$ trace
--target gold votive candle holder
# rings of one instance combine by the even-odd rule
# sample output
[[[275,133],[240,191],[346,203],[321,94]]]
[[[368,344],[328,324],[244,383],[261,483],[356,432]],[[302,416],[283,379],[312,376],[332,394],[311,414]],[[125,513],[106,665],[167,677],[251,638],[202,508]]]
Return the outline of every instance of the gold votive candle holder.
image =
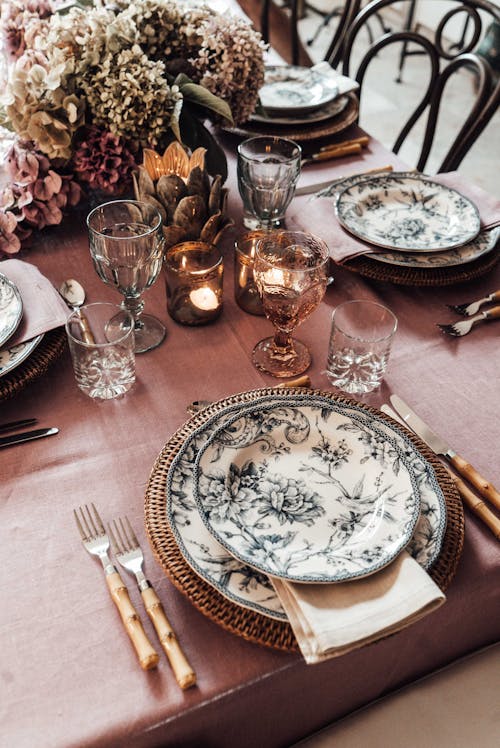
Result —
[[[244,311],[251,314],[263,316],[264,312],[261,299],[254,278],[253,271],[257,242],[269,232],[262,230],[255,230],[246,233],[239,238],[235,243],[234,270],[234,296],[237,303]]]
[[[218,248],[214,245],[199,241],[187,241],[170,248],[165,255],[164,270],[167,298],[167,309],[170,316],[178,323],[192,326],[210,323],[221,314],[223,302],[223,258]]]

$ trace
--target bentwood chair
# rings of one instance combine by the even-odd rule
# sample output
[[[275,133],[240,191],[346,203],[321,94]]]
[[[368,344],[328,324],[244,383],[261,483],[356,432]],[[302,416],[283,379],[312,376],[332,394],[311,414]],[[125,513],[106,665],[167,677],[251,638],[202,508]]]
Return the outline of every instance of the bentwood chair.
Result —
[[[425,70],[428,74],[422,90],[411,89],[414,105],[410,114],[398,124],[398,133],[392,150],[397,154],[409,135],[423,123],[420,151],[416,165],[417,170],[425,169],[434,142],[440,110],[445,102],[445,94],[453,77],[459,80],[462,87],[469,85],[471,104],[467,111],[462,110],[457,132],[447,136],[446,151],[438,171],[454,171],[497,111],[500,98],[500,78],[495,73],[487,58],[475,52],[490,24],[500,21],[500,7],[489,0],[450,0],[442,5],[431,0],[419,0],[418,8],[421,13],[427,8],[434,17],[439,10],[440,16],[433,22],[434,32],[427,29],[394,31],[383,33],[366,48],[366,25],[378,14],[397,7],[403,15],[413,0],[374,0],[361,10],[357,1],[350,3],[351,15],[346,18],[347,31],[342,41],[342,73],[358,80],[361,116],[363,111],[363,101],[369,97],[369,88],[365,80],[369,68],[373,70],[379,57],[393,44],[399,52],[404,44],[407,60],[417,54],[419,71]],[[335,65],[338,45],[328,60]],[[408,83],[405,70],[405,82],[398,85],[413,86],[414,82]],[[464,20],[468,29],[464,35]]]

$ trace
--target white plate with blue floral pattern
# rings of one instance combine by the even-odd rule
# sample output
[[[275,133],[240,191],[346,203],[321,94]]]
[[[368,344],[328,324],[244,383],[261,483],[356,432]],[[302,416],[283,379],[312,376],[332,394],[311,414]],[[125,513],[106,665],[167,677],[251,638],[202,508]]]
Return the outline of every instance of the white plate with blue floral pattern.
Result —
[[[500,227],[495,227],[480,232],[475,239],[459,247],[439,252],[428,253],[418,252],[379,251],[365,254],[371,259],[395,266],[427,269],[453,267],[472,262],[495,248],[500,237]]]
[[[0,378],[10,372],[26,360],[40,343],[44,336],[41,334],[34,338],[12,346],[7,343],[4,347],[0,348]]]
[[[213,433],[197,454],[194,470],[194,493],[199,512],[209,531],[234,557],[266,574],[295,582],[330,583],[367,576],[389,564],[410,541],[420,513],[420,491],[414,474],[401,451],[398,473],[381,465],[377,454],[364,448],[366,423],[361,432],[357,417],[336,402],[329,409],[306,400],[298,408],[293,402],[264,405],[246,414],[244,428],[228,440],[227,434],[238,414]]]
[[[332,70],[326,71],[321,67],[307,67],[291,65],[267,65],[265,71],[265,81],[259,92],[260,103],[265,111],[270,114],[287,115],[303,114],[318,109],[334,100],[339,95],[339,88]]]
[[[198,513],[193,493],[193,466],[196,455],[214,431],[236,414],[240,415],[241,423],[235,422],[228,427],[227,438],[232,440],[235,430],[245,429],[247,411],[254,412],[256,408],[276,402],[301,406],[304,396],[276,395],[264,395],[250,402],[230,405],[213,415],[186,440],[172,462],[167,478],[167,507],[168,521],[182,555],[196,573],[229,600],[273,619],[287,620],[279,600],[266,575],[235,559],[209,532]],[[431,465],[421,456],[410,440],[395,427],[383,419],[375,419],[361,407],[354,405],[345,408],[358,418],[366,449],[377,449],[381,462],[397,472],[399,468],[400,454],[394,447],[395,443],[402,450],[420,488],[422,510],[407,550],[424,569],[430,568],[439,555],[446,526],[446,510],[444,498]],[[311,404],[311,398],[320,407],[327,409],[332,407],[332,399],[319,395],[308,394],[305,399]],[[363,421],[370,427],[363,432]]]
[[[467,198],[455,190],[421,175],[405,173],[394,173],[387,175],[379,175],[360,180],[340,191],[336,199],[335,210],[340,224],[353,235],[374,245],[399,251],[432,252],[450,249],[472,241],[480,232],[480,219],[477,207]]]
[[[23,309],[22,299],[16,285],[6,276],[0,272],[0,346],[10,338],[16,330],[22,317]]]

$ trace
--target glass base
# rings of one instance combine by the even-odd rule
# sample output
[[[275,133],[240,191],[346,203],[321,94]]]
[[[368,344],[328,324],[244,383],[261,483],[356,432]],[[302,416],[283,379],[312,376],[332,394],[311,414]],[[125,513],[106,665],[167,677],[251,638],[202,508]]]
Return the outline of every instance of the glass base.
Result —
[[[259,370],[263,372],[279,378],[293,377],[303,373],[308,369],[311,363],[311,356],[306,346],[295,338],[292,342],[292,349],[277,348],[274,343],[274,338],[270,337],[260,341],[255,347],[252,354],[252,362]]]
[[[263,221],[249,213],[244,213],[243,222],[244,227],[249,230],[270,230],[285,229],[285,222],[284,218],[280,219],[276,219],[269,221]]]
[[[154,349],[162,343],[166,336],[166,329],[162,322],[153,316],[146,314],[141,314],[140,318],[136,322],[134,331],[135,347],[135,353],[142,353]],[[108,329],[114,329],[113,319],[108,325]],[[121,328],[121,322],[117,319],[116,325]]]

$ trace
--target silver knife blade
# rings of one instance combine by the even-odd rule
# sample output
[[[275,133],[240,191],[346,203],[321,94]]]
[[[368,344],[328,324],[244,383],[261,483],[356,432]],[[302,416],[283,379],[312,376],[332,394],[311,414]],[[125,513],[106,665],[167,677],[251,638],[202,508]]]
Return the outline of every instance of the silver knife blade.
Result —
[[[398,395],[391,395],[390,400],[396,411],[401,417],[410,427],[435,453],[444,455],[450,457],[454,457],[455,453],[440,436],[435,433]]]
[[[0,438],[0,448],[8,447],[8,446],[33,440],[56,434],[59,432],[59,428],[54,427],[39,429],[23,432],[5,437]]]

